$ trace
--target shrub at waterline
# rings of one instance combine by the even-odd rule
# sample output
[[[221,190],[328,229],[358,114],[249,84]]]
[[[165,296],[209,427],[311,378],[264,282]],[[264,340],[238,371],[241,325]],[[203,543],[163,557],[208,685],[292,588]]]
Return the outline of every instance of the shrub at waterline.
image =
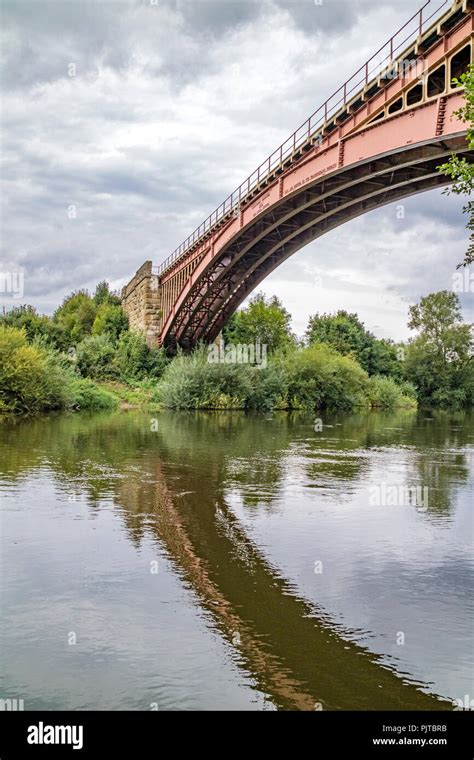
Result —
[[[163,349],[151,348],[147,345],[144,336],[125,331],[116,344],[105,334],[99,334],[88,336],[77,345],[75,356],[77,369],[83,377],[89,377],[95,380],[120,380],[127,383],[133,383],[147,379],[151,380],[160,377],[169,360]]]
[[[317,344],[293,352],[284,358],[283,364],[287,379],[287,408],[312,410],[326,408],[344,410],[351,410],[365,403],[365,396],[368,383],[368,375],[355,360],[347,356],[342,356],[326,344]]]
[[[369,380],[367,391],[367,395],[370,407],[376,409],[390,409],[403,407],[408,408],[416,408],[416,389],[409,383],[404,383],[398,384],[390,377],[379,375],[374,375]]]
[[[244,409],[252,388],[251,369],[248,365],[224,364],[208,362],[208,352],[204,347],[196,350],[190,357],[179,353],[165,371],[158,387],[158,398],[165,407],[173,409]]]
[[[281,369],[273,365],[262,368],[244,364],[208,362],[209,353],[205,347],[201,347],[189,356],[179,353],[165,371],[157,389],[160,402],[167,408],[178,409],[234,409],[267,411],[282,403],[286,388],[284,374]]]
[[[208,361],[208,351],[204,348],[197,349],[190,357],[179,353],[167,368],[157,387],[157,396],[164,407],[175,409],[235,409],[265,411],[273,409],[300,409],[310,411],[323,408],[349,411],[357,407],[393,408],[397,406],[417,406],[409,385],[400,386],[391,378],[370,378],[354,359],[339,354],[327,345],[320,344],[275,355],[265,368],[246,364],[216,363]]]
[[[117,402],[113,395],[97,387],[89,380],[85,380],[77,377],[65,358],[61,358],[58,354],[39,343],[28,344],[25,330],[1,325],[0,330],[0,411],[11,413],[34,413],[53,410],[66,409],[112,408]]]
[[[79,378],[75,376],[71,376],[68,388],[69,396],[68,408],[76,410],[94,410],[113,409],[118,406],[118,399],[114,394],[98,386],[88,378]]]

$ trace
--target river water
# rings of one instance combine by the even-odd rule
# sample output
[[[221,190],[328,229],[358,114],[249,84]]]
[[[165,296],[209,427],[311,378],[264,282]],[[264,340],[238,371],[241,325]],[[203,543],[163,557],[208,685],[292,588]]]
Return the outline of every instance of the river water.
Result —
[[[0,428],[1,564],[1,698],[22,698],[26,709],[299,709],[452,709],[453,699],[473,698],[473,538],[474,448],[473,415],[418,412],[323,416],[322,425],[302,415],[247,416],[240,413],[151,413],[131,412],[65,415],[4,423]]]

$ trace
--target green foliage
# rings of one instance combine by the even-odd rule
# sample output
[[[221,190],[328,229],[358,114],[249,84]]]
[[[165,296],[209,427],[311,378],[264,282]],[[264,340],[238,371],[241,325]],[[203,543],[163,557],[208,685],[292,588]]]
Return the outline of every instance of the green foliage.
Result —
[[[150,348],[147,344],[143,335],[137,333],[123,332],[118,342],[116,354],[116,366],[121,378],[125,380],[130,379],[138,380],[147,377],[152,377],[157,378],[161,376],[169,360],[164,349]]]
[[[250,300],[248,306],[234,313],[223,330],[224,343],[241,344],[255,344],[258,340],[261,345],[266,345],[269,353],[293,345],[295,341],[290,329],[291,316],[286,310],[276,296],[266,299],[263,294],[259,293]]]
[[[159,409],[157,386],[156,379],[150,379],[142,381],[132,381],[126,384],[123,382],[114,380],[101,382],[100,386],[106,390],[110,391],[120,402],[125,407],[137,407],[150,409]]]
[[[245,408],[247,396],[251,394],[251,376],[252,370],[248,365],[224,364],[209,362],[207,349],[202,347],[189,356],[178,354],[165,371],[158,388],[159,398],[165,407],[176,409],[222,409],[226,408],[241,409]]]
[[[169,363],[170,359],[164,348],[150,347],[148,351],[147,368],[144,378],[150,378],[152,379],[161,377],[165,369]]]
[[[354,357],[369,375],[390,375],[397,378],[401,378],[401,368],[397,356],[397,350],[395,345],[389,341],[377,339],[374,335],[367,330],[356,314],[341,310],[334,314],[315,315],[310,317],[305,336],[309,345],[321,343],[327,344],[340,354]]]
[[[354,359],[348,356],[342,356],[329,346],[321,343],[309,346],[289,354],[283,362],[288,382],[287,399],[287,408],[313,410],[325,408],[349,410],[363,403],[368,380],[367,374]]]
[[[440,171],[449,177],[453,184],[446,192],[463,195],[471,195],[474,189],[474,165],[465,159],[453,154],[450,161],[438,167]],[[468,146],[472,151],[474,147],[474,64],[470,64],[468,71],[461,76],[459,80],[453,80],[458,87],[464,87],[465,104],[454,114],[467,124],[467,138]],[[467,266],[474,261],[474,201],[468,201],[463,210],[468,219],[467,226],[469,233],[469,246],[463,261],[459,266]]]
[[[266,367],[258,367],[247,364],[223,363],[209,361],[209,353],[205,347],[201,347],[189,356],[179,353],[167,368],[158,386],[158,398],[165,407],[176,409],[234,409],[267,411],[275,407],[286,394],[286,380],[282,368],[275,365]]]
[[[142,377],[146,374],[148,365],[148,347],[144,338],[141,334],[131,333],[125,333],[120,336],[117,348],[117,367],[122,378],[138,378]]]
[[[3,410],[15,413],[25,413],[54,408],[51,404],[51,387],[56,388],[56,372],[52,378],[52,386],[49,385],[48,368],[45,353],[39,347],[28,344],[25,331],[12,327],[0,326],[0,397]],[[57,407],[61,406],[60,400]]]
[[[409,327],[419,331],[419,335],[408,344],[404,366],[405,377],[413,383],[417,389],[418,398],[421,403],[444,406],[451,405],[455,406],[470,405],[474,399],[473,385],[474,381],[473,353],[474,343],[471,326],[463,323],[458,297],[454,292],[442,291],[421,299],[420,303],[410,308],[410,316]]]
[[[393,378],[379,375],[375,375],[370,377],[367,389],[367,396],[369,404],[372,408],[388,410],[403,407],[416,407],[416,391],[414,387],[407,383],[400,385]]]
[[[68,406],[73,409],[80,410],[99,410],[112,409],[118,406],[118,398],[112,393],[95,385],[89,378],[72,378],[68,388],[69,394],[69,401]]]
[[[143,335],[129,332],[125,315],[105,282],[98,285],[93,298],[81,290],[67,297],[52,319],[38,314],[32,306],[17,308],[0,317],[0,412],[27,413],[56,409],[109,408],[121,399],[130,404],[160,404],[178,409],[235,409],[267,411],[273,409],[331,409],[350,410],[360,405],[383,409],[414,405],[415,390],[419,403],[442,406],[469,406],[474,400],[473,336],[471,326],[463,323],[457,294],[446,291],[429,295],[410,308],[410,328],[419,332],[404,348],[404,362],[400,361],[396,344],[373,337],[356,315],[343,312],[311,316],[306,334],[307,346],[298,348],[289,330],[290,317],[275,297],[268,301],[260,294],[228,324],[226,342],[253,346],[258,340],[270,349],[267,367],[252,366],[224,353],[226,361],[212,361],[208,347],[202,346],[188,357],[180,353],[171,362],[164,349],[149,348]],[[93,384],[92,379],[108,383],[111,393]],[[69,350],[76,343],[73,363]]]
[[[1,325],[0,330],[0,407],[3,412],[16,413],[30,413],[71,408],[109,408],[116,402],[110,394],[105,394],[90,381],[85,381],[77,378],[67,361],[55,352],[39,344],[28,344],[25,330]]]
[[[104,305],[106,304],[111,305],[120,306],[121,301],[119,296],[114,292],[110,291],[110,287],[107,281],[101,281],[96,287],[93,298],[94,303],[98,306]]]
[[[110,303],[104,302],[98,308],[92,327],[92,335],[106,335],[113,343],[117,342],[121,334],[128,329],[128,319],[120,305],[114,305]]]
[[[356,356],[362,354],[365,344],[365,329],[356,314],[351,314],[341,309],[335,314],[316,314],[310,317],[305,336],[308,344],[327,343],[336,351],[344,355],[352,354]]]
[[[203,347],[190,356],[180,354],[171,362],[158,386],[159,399],[165,407],[181,409],[228,408],[267,411],[274,408],[305,409],[312,410],[320,408],[349,409],[366,402],[364,392],[367,385],[367,374],[353,359],[341,356],[328,346],[320,345],[285,353],[274,358],[266,368],[247,365],[208,362],[208,352]]]
[[[121,307],[119,297],[110,291],[108,283],[102,282],[97,287],[93,298],[83,289],[67,296],[52,318],[45,315],[39,315],[33,306],[23,305],[12,309],[0,317],[0,324],[18,328],[24,328],[29,342],[39,339],[58,350],[66,351],[92,333],[108,335],[115,342],[124,330],[128,329],[128,321]]]
[[[15,327],[19,329],[24,328],[26,336],[29,342],[39,338],[43,340],[54,348],[63,349],[67,348],[64,332],[61,327],[50,318],[44,315],[39,315],[34,307],[30,305],[23,305],[12,309],[0,316],[0,325]]]
[[[363,357],[361,364],[366,370],[370,376],[379,375],[390,377],[398,381],[402,379],[403,373],[401,362],[397,354],[398,348],[393,342],[385,339],[378,339],[372,336],[367,349],[366,357]],[[367,335],[372,335],[368,332]]]
[[[252,381],[251,388],[246,400],[246,408],[257,411],[270,411],[275,408],[285,408],[288,386],[288,382],[286,374],[283,367],[280,362],[272,362],[265,368],[254,368],[251,375]]]
[[[92,335],[87,337],[77,345],[76,352],[76,361],[77,369],[83,377],[87,377],[95,379],[103,379],[112,378],[117,376],[117,369],[115,363],[115,350],[113,345],[107,335]]]
[[[64,299],[62,304],[56,311],[53,318],[56,323],[63,329],[70,346],[75,345],[91,333],[92,327],[96,314],[97,307],[87,291],[80,290],[73,293]]]

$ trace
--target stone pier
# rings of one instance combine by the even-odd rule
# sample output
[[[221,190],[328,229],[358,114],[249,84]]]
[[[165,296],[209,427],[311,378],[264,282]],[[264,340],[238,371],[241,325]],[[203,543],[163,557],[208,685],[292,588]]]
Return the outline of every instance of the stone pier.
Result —
[[[152,274],[152,261],[146,261],[138,270],[128,284],[124,286],[121,293],[122,307],[128,318],[131,331],[143,333],[149,346],[158,346],[162,318],[160,285],[158,275]]]

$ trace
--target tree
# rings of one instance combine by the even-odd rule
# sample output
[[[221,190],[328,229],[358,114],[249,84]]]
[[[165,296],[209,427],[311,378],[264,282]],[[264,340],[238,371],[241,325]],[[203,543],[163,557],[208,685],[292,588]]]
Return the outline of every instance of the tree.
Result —
[[[24,305],[13,308],[4,314],[0,316],[0,325],[14,327],[20,329],[24,328],[26,337],[29,342],[39,339],[57,349],[62,350],[66,348],[66,342],[64,332],[59,324],[55,323],[50,317],[43,315],[39,315],[36,309],[30,305]]]
[[[452,187],[447,189],[447,193],[453,192],[458,195],[470,195],[474,189],[474,165],[465,159],[453,154],[450,161],[440,166],[439,170],[452,179],[453,183]],[[460,79],[453,80],[458,87],[464,86],[465,105],[454,114],[468,124],[467,135],[467,142],[470,150],[474,150],[474,64],[470,64],[468,71],[461,75]],[[468,250],[462,263],[458,267],[470,265],[474,260],[474,201],[469,200],[462,210],[468,216],[467,228],[470,234]]]
[[[230,319],[224,329],[223,333],[225,342],[236,344],[255,344],[258,340],[262,345],[266,345],[269,352],[288,347],[294,344],[295,340],[290,328],[291,316],[283,306],[281,302],[276,296],[266,299],[263,293],[259,293],[250,300],[248,306],[236,312]]]
[[[340,310],[334,314],[314,315],[310,317],[305,335],[308,345],[324,343],[329,345],[340,354],[354,357],[369,375],[388,375],[401,378],[401,370],[400,363],[397,358],[397,350],[395,345],[389,341],[377,339],[373,334],[368,331],[355,313],[349,313],[344,310]]]
[[[121,302],[120,297],[115,293],[111,291],[108,282],[104,280],[97,285],[94,293],[93,300],[96,305],[99,306],[103,304],[108,304],[112,305],[119,306]]]
[[[63,328],[69,341],[69,345],[74,345],[91,333],[92,326],[95,318],[97,309],[96,305],[86,290],[79,290],[72,293],[64,299],[62,304],[56,311],[53,317],[54,321]]]
[[[106,335],[115,344],[123,332],[128,329],[128,319],[121,306],[111,304],[107,302],[103,302],[99,307],[92,326],[92,335]]]
[[[418,392],[419,400],[424,403],[440,405],[467,405],[472,403],[474,390],[473,355],[474,341],[472,331],[472,325],[463,323],[459,299],[455,293],[446,290],[423,297],[418,304],[410,307],[410,318],[408,326],[420,334],[408,343],[404,369],[406,378],[414,384]]]

